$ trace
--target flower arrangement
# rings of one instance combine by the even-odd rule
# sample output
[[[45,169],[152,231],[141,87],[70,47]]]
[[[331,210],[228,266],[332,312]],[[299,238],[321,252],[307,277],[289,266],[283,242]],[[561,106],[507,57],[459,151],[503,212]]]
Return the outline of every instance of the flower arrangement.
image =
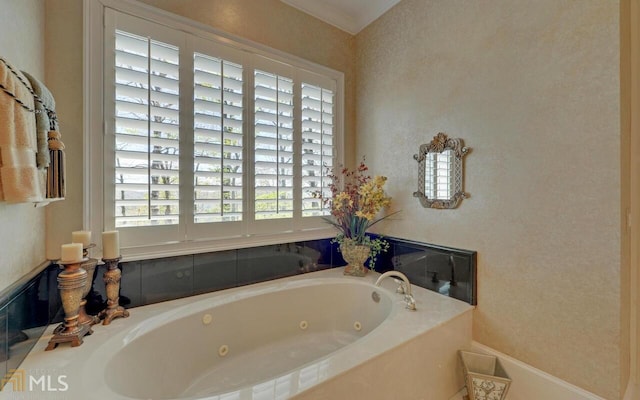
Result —
[[[368,168],[363,159],[354,171],[348,168],[342,168],[339,175],[330,170],[328,176],[333,182],[329,185],[331,197],[322,199],[325,206],[329,206],[331,213],[331,217],[323,217],[326,221],[335,227],[340,232],[333,241],[341,244],[365,245],[370,247],[370,259],[369,268],[374,269],[377,256],[382,252],[386,252],[389,247],[388,242],[381,238],[372,238],[366,235],[367,230],[377,223],[394,214],[394,213],[377,218],[378,213],[384,208],[389,206],[392,198],[387,196],[383,188],[387,178],[383,176],[372,177],[367,174]],[[315,192],[314,197],[322,197],[322,192]]]

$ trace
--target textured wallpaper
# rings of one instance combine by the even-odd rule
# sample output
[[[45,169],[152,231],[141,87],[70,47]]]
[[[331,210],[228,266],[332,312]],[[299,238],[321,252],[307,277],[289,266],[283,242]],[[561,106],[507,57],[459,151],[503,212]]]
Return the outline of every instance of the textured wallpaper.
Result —
[[[619,3],[615,1],[405,0],[356,36],[357,153],[366,157],[374,173],[388,175],[388,187],[400,216],[381,227],[385,234],[478,251],[478,307],[474,314],[474,339],[610,400],[619,398],[626,372],[623,357],[629,346],[623,341],[621,277],[624,266],[621,259],[620,74]],[[471,194],[456,211],[423,209],[411,193],[417,189],[417,164],[412,158],[421,143],[429,142],[438,132],[463,138],[472,151],[466,158],[465,190]]]
[[[478,307],[474,314],[474,339],[604,397],[618,399],[624,374],[623,307],[621,243],[620,64],[619,5],[617,0],[404,0],[354,38],[275,0],[143,0],[149,4],[344,72],[345,76],[347,161],[365,154],[374,174],[387,174],[389,191],[400,214],[380,227],[388,235],[478,251]],[[47,32],[51,45],[47,47],[47,80],[57,95],[65,145],[75,152],[82,152],[82,0],[47,1]],[[417,187],[417,165],[411,155],[440,131],[463,138],[472,151],[466,158],[465,190],[471,194],[456,211],[426,210],[411,196]],[[48,206],[47,235],[52,258],[67,234],[82,227],[82,165],[79,157],[70,164],[68,201]],[[21,242],[40,225],[31,220],[33,209],[19,211],[30,218],[15,217],[13,208],[0,205],[0,216],[26,220]],[[0,226],[2,247],[10,232]],[[18,246],[29,256],[33,243]]]
[[[5,202],[0,202],[0,291],[7,287],[45,261],[45,210],[41,208],[36,208],[31,204],[9,204]],[[40,79],[44,79],[44,3],[39,0],[26,0],[22,1],[0,0],[0,55],[21,70],[25,70]]]

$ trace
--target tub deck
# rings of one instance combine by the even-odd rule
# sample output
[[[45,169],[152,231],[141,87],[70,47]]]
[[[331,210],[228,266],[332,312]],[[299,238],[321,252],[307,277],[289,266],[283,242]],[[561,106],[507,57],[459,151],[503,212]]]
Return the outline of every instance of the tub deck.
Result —
[[[194,377],[191,384],[179,398],[221,400],[330,399],[352,398],[381,399],[412,399],[447,400],[464,386],[456,352],[459,348],[469,348],[471,344],[471,320],[473,307],[468,304],[412,285],[418,309],[414,312],[406,310],[401,295],[395,294],[396,285],[392,279],[386,279],[381,286],[393,295],[393,306],[388,318],[374,330],[345,347],[340,348],[340,342],[349,338],[309,336],[299,342],[285,341],[269,348],[257,349],[221,369],[211,368]],[[105,368],[110,357],[120,349],[107,347],[140,329],[144,322],[159,316],[170,319],[173,310],[207,299],[214,300],[222,295],[226,299],[241,298],[249,293],[261,293],[285,288],[298,281],[313,279],[322,284],[322,280],[352,279],[373,284],[380,274],[370,272],[365,278],[344,277],[341,268],[332,269],[130,309],[130,318],[114,320],[109,326],[94,325],[94,334],[86,337],[82,346],[74,348],[62,345],[53,351],[44,351],[55,325],[50,326],[21,365],[27,376],[47,373],[55,387],[45,388],[60,390],[54,393],[37,385],[28,395],[46,399],[45,392],[53,398],[122,400],[130,398],[113,392],[105,381]],[[326,354],[322,346],[335,346],[328,355],[288,370],[277,376],[269,375],[275,362],[289,362],[296,357],[297,351],[304,349]],[[212,383],[219,380],[236,388],[225,394],[207,394]],[[0,399],[14,399],[16,394],[6,387],[0,394]],[[62,375],[68,388],[65,392],[54,385]],[[189,340],[188,334],[181,340]]]

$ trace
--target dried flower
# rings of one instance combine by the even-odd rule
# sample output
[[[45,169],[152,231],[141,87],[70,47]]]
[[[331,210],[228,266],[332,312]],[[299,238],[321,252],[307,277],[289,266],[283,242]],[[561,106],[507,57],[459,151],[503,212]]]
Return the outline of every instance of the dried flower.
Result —
[[[331,218],[324,219],[338,229],[339,233],[333,241],[342,243],[347,240],[356,244],[363,244],[371,246],[371,261],[368,265],[372,268],[378,253],[388,250],[389,244],[381,238],[372,239],[365,233],[370,227],[393,214],[377,217],[381,210],[389,206],[391,202],[391,197],[387,196],[383,187],[387,179],[384,175],[372,177],[365,173],[369,170],[363,159],[354,171],[348,168],[342,168],[339,175],[330,170],[328,175],[332,182],[329,187],[331,192],[331,197],[323,198],[321,192],[315,192],[314,197],[322,198],[324,204],[330,208]]]

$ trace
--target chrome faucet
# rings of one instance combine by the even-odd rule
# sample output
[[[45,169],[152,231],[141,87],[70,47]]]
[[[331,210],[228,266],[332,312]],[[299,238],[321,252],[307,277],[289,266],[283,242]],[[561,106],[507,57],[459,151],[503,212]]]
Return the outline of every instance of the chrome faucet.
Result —
[[[407,277],[402,273],[398,271],[391,270],[384,273],[376,280],[375,286],[379,287],[384,279],[388,277],[393,276],[400,278],[403,282],[400,287],[398,293],[401,287],[404,294],[404,300],[406,304],[406,308],[412,311],[416,311],[416,304],[411,292],[411,285]]]

